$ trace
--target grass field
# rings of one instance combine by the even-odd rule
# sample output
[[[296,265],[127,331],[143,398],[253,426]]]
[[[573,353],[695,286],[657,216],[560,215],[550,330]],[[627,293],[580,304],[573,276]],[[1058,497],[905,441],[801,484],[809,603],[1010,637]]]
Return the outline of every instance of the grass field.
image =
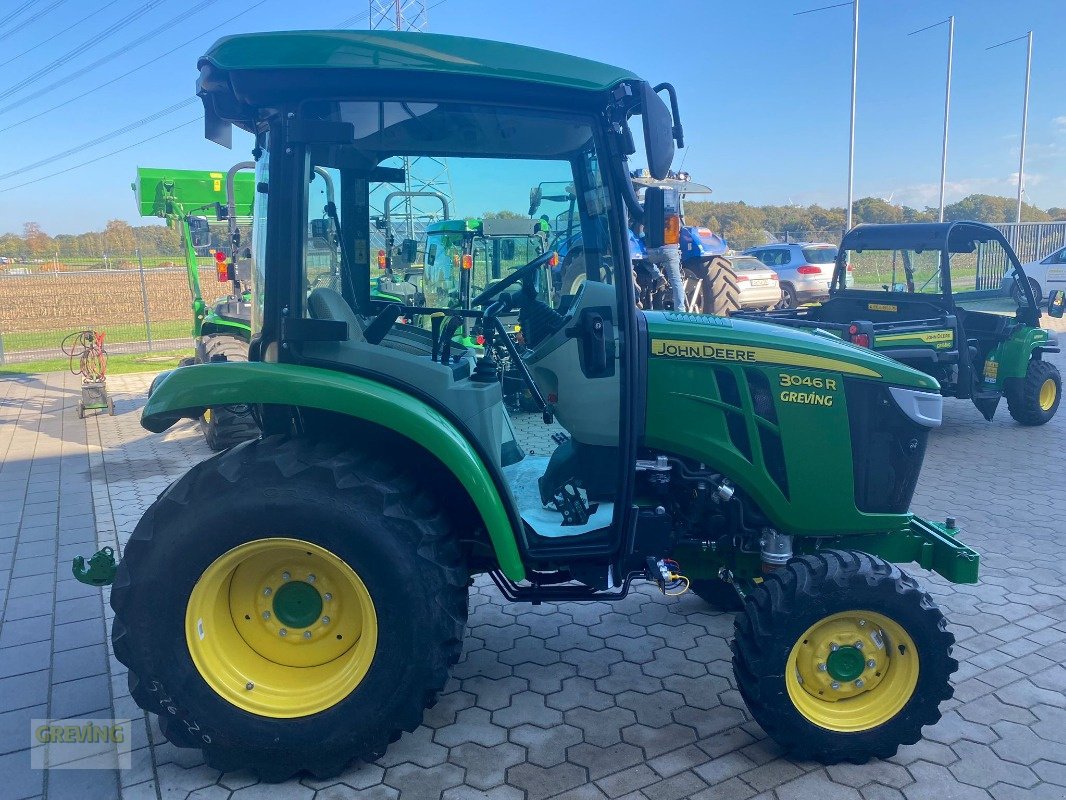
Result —
[[[108,356],[107,375],[114,375],[141,372],[157,371],[174,368],[183,357],[193,356],[192,348],[185,350],[164,351],[138,354],[120,354]],[[20,374],[31,374],[69,370],[69,359],[64,357],[4,365],[0,365],[0,380],[5,376]]]
[[[62,332],[14,332],[2,334],[4,351],[10,353],[53,346],[59,352],[61,340],[72,330]],[[113,325],[102,325],[97,329],[106,332],[105,345],[109,344],[147,341],[145,324],[115,324]],[[160,321],[152,323],[152,340],[159,340],[191,337],[191,321]]]

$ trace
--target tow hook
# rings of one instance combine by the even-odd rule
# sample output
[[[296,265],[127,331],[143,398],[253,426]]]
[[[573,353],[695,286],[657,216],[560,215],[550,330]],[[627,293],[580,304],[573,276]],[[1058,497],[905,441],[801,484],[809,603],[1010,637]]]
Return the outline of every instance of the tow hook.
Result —
[[[657,584],[663,595],[670,597],[679,596],[687,592],[690,586],[690,580],[680,572],[680,564],[672,559],[659,559],[649,556],[646,560],[645,578]]]
[[[114,556],[114,549],[106,546],[90,557],[87,567],[85,560],[82,556],[77,556],[73,559],[72,568],[72,573],[77,580],[83,583],[94,586],[104,586],[113,584],[116,571],[116,562]]]

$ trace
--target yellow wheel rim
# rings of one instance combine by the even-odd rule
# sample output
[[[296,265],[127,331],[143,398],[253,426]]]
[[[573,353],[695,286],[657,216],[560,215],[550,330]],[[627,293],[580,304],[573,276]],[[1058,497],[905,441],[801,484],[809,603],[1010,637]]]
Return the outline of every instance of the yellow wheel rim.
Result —
[[[1044,411],[1051,411],[1057,396],[1057,387],[1053,378],[1049,378],[1044,381],[1041,387],[1038,398],[1040,408]]]
[[[912,639],[898,623],[880,613],[865,611],[848,611],[826,617],[808,628],[791,649],[786,666],[786,687],[793,705],[808,720],[819,727],[838,732],[856,732],[871,729],[887,722],[899,713],[914,693],[919,675],[919,654]]]
[[[204,572],[191,592],[186,611],[186,638],[191,657],[202,678],[217,694],[241,709],[267,717],[292,718],[317,713],[335,705],[354,691],[366,674],[375,654],[378,635],[376,611],[367,588],[350,566],[328,550],[309,542],[288,538],[267,538],[243,544],[218,557]]]

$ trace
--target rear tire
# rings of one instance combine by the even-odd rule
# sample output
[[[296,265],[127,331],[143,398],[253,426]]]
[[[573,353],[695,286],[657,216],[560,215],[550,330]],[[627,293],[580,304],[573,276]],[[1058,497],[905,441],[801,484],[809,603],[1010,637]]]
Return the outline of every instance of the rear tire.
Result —
[[[383,754],[388,744],[419,725],[425,708],[433,705],[459,655],[466,616],[467,570],[449,521],[412,467],[371,447],[359,448],[277,436],[239,446],[197,465],[164,492],[142,517],[119,564],[111,599],[115,614],[112,638],[116,657],[129,668],[130,694],[141,708],[159,715],[162,731],[175,746],[201,748],[210,766],[222,770],[248,768],[269,781],[282,781],[303,770],[321,779],[335,775],[354,759],[371,760]],[[343,586],[328,571],[300,569],[301,558],[325,552],[342,575],[348,569],[369,597],[369,611],[352,621],[350,608],[367,606],[347,602]],[[290,574],[287,560],[269,568],[264,579],[250,582],[238,576],[261,577],[244,561],[227,574],[214,571],[244,548],[258,548],[272,559],[294,540],[297,544]],[[287,653],[317,657],[325,651],[327,667],[353,653],[361,658],[361,676],[315,677],[318,666],[289,665]],[[255,610],[269,592],[254,587],[274,583],[274,623],[261,622]],[[267,646],[253,644],[266,626],[287,621],[289,635],[282,640],[267,629]],[[322,606],[297,621],[314,587],[339,593],[319,595]],[[203,605],[201,587],[221,579],[218,603]],[[289,706],[254,705],[278,695],[285,691]],[[348,649],[335,656],[340,634],[350,632]],[[336,630],[323,627],[334,604]],[[236,643],[221,652],[212,640]],[[308,697],[325,698],[308,711]],[[370,635],[369,651],[355,652]],[[237,592],[242,583],[255,591]]]
[[[950,655],[954,640],[939,609],[916,581],[894,565],[866,553],[830,550],[797,558],[766,576],[764,582],[746,596],[744,613],[736,615],[733,664],[738,688],[756,722],[796,759],[813,759],[826,764],[892,757],[900,745],[918,742],[924,726],[934,724],[942,717],[938,705],[954,695],[949,678],[959,665]]]
[[[1031,359],[1028,364],[1025,377],[1010,382],[1005,393],[1009,412],[1013,419],[1023,425],[1032,426],[1046,424],[1055,414],[1061,401],[1062,387],[1061,376],[1057,367],[1049,362],[1037,359]]]
[[[583,249],[569,254],[560,269],[562,277],[559,292],[559,298],[575,294],[580,287],[587,279],[586,267]]]
[[[718,578],[692,580],[690,587],[691,591],[715,609],[724,612],[735,612],[743,609],[743,603],[741,597],[731,584]]]
[[[218,406],[208,409],[199,419],[201,430],[209,447],[216,452],[221,451],[247,440],[257,438],[260,431],[247,406]],[[248,362],[248,343],[241,337],[229,334],[211,334],[203,337],[197,347],[196,363],[209,363],[218,361],[235,362]]]
[[[693,312],[723,316],[728,316],[741,309],[739,286],[736,274],[727,258],[716,256],[699,262],[685,262],[684,268],[693,273],[696,278],[703,278],[698,287],[699,303],[697,307],[693,308]]]
[[[780,283],[782,294],[781,300],[777,307],[781,309],[788,309],[798,307],[799,303],[795,290],[790,283]]]

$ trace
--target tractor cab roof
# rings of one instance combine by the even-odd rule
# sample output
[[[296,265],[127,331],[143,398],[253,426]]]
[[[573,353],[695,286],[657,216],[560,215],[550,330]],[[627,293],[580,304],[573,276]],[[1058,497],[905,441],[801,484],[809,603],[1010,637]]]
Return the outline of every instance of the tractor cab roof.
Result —
[[[996,241],[1006,244],[1002,234],[992,226],[972,221],[938,223],[860,224],[846,233],[840,245],[840,251],[887,250],[940,251],[946,247],[949,253],[968,253],[974,251],[978,243]]]
[[[374,96],[392,92],[408,95],[421,93],[428,98],[484,94],[515,95],[524,85],[543,94],[545,88],[564,94],[591,94],[608,90],[622,82],[640,80],[628,70],[587,59],[531,47],[458,36],[412,32],[308,30],[243,34],[221,38],[198,61],[197,93],[203,98],[208,121],[208,137],[217,140],[231,122],[252,131],[257,109],[308,98]]]

